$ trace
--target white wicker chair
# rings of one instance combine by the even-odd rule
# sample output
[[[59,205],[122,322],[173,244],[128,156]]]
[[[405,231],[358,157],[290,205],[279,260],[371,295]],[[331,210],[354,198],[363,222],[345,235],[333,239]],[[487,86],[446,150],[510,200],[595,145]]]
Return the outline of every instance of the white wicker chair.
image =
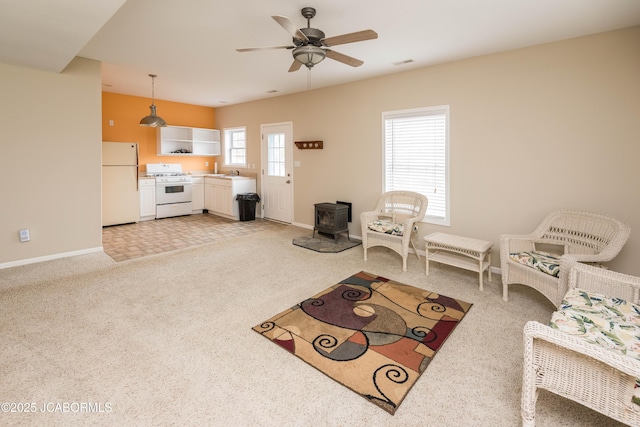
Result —
[[[555,305],[559,305],[567,289],[567,267],[576,262],[595,263],[610,261],[618,254],[630,236],[629,226],[613,218],[593,213],[573,211],[558,211],[548,215],[535,231],[527,235],[500,235],[500,246],[501,269],[503,288],[503,300],[508,302],[508,284],[523,284],[539,291]],[[545,244],[562,245],[564,254],[560,258],[560,271],[558,278],[528,266],[513,261],[508,254],[536,250],[536,246],[544,246]]]
[[[539,389],[544,389],[579,403],[618,421],[634,426],[640,426],[640,410],[632,405],[632,399],[636,378],[640,378],[640,361],[617,353],[534,321],[530,321],[524,327],[524,364],[521,406],[523,426],[531,427],[535,426],[535,408]],[[637,304],[640,293],[640,278],[619,273],[588,265],[577,263],[570,270],[568,274],[569,287],[576,287],[583,290],[620,298]]]
[[[367,249],[376,246],[383,246],[396,252],[403,258],[403,271],[407,270],[407,260],[410,243],[413,247],[416,255],[420,260],[413,237],[415,233],[415,225],[424,218],[428,203],[427,197],[418,193],[406,191],[391,191],[382,194],[378,200],[375,210],[361,213],[362,242],[364,253],[364,260],[367,261]],[[394,235],[372,230],[367,225],[377,219],[385,219],[403,226],[403,235]]]

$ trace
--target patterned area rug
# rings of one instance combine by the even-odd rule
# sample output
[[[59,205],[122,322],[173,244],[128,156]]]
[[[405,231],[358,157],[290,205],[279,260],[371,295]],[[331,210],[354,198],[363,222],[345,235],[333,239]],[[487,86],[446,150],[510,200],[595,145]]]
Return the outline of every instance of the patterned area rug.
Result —
[[[316,295],[256,326],[254,330],[391,414],[395,412],[413,385],[424,371],[446,339],[468,311],[472,304],[451,298],[364,272],[360,272]]]
[[[361,241],[357,240],[350,240],[343,236],[338,236],[337,242],[333,237],[323,237],[321,234],[316,237],[304,237],[294,238],[292,243],[295,245],[318,252],[329,253],[337,253],[352,248],[361,244]]]

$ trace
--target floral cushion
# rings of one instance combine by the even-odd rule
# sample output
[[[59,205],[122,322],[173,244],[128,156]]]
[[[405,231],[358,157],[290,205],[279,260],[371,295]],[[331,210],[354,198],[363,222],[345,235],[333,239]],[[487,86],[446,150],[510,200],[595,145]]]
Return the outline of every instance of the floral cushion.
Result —
[[[403,234],[403,225],[395,223],[389,220],[375,220],[367,224],[368,228],[374,231],[380,232],[382,233],[400,236],[404,235]]]
[[[550,326],[567,334],[580,336],[590,343],[598,345],[624,355],[640,360],[640,306],[618,298],[612,298],[575,288],[568,291],[563,300],[559,310],[553,313]]]
[[[560,272],[559,257],[547,252],[539,251],[527,251],[529,252],[512,253],[508,256],[515,262],[537,269],[542,272],[558,278]]]
[[[596,345],[640,361],[640,306],[618,298],[612,298],[572,287],[566,294],[561,304],[560,309],[553,314],[549,326],[567,334],[580,337],[592,344]],[[640,406],[640,380],[636,379],[636,386],[632,402]]]

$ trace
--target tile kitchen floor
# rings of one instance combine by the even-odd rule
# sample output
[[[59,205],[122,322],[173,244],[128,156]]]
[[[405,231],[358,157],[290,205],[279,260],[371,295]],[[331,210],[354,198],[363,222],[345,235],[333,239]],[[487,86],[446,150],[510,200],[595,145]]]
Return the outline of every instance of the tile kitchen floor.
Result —
[[[288,226],[284,224],[257,218],[251,221],[236,221],[210,214],[197,214],[187,216],[167,218],[147,221],[131,224],[103,227],[102,238],[104,252],[113,259],[118,262],[216,241],[245,235],[260,231],[275,230]]]

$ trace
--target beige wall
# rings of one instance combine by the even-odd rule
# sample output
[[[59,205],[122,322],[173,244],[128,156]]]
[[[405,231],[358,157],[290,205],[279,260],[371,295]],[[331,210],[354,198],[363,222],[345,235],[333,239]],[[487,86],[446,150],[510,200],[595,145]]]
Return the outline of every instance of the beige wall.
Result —
[[[640,27],[475,58],[386,76],[359,82],[217,109],[215,125],[219,128],[247,125],[250,163],[260,164],[260,124],[293,121],[294,140],[324,140],[324,150],[294,150],[294,159],[302,164],[294,170],[294,223],[313,224],[313,203],[340,200],[353,202],[354,220],[350,228],[352,235],[360,235],[359,213],[372,208],[382,189],[381,162],[381,114],[385,111],[447,104],[451,109],[451,227],[420,224],[420,235],[442,231],[495,241],[493,265],[499,265],[498,249],[500,233],[530,233],[548,212],[561,209],[587,210],[613,216],[632,225],[632,238],[609,267],[640,276],[640,199],[638,195],[640,147]],[[322,73],[322,64],[310,72]]]
[[[0,265],[9,265],[15,260],[41,259],[66,253],[79,253],[101,248],[101,79],[99,62],[77,58],[60,74],[0,64],[0,175],[2,182],[0,189]],[[18,230],[29,227],[31,234],[31,242],[19,243]]]
[[[341,200],[354,202],[354,219],[350,232],[360,236],[358,214],[373,207],[381,188],[381,115],[383,111],[446,104],[451,106],[451,228],[421,224],[420,234],[443,231],[491,240],[497,244],[500,233],[529,233],[550,210],[582,209],[614,216],[632,225],[632,237],[610,268],[640,276],[640,208],[637,186],[640,178],[640,27],[409,71],[360,82],[217,109],[215,122],[218,128],[247,125],[250,163],[260,164],[260,124],[293,121],[295,140],[324,140],[325,150],[294,150],[294,159],[302,163],[294,171],[294,223],[311,225],[314,202]],[[101,111],[99,62],[77,58],[61,75],[0,64],[0,177],[4,178],[0,191],[0,267],[19,261],[93,250],[101,246],[100,171]],[[33,241],[19,244],[18,229],[30,228]]]

